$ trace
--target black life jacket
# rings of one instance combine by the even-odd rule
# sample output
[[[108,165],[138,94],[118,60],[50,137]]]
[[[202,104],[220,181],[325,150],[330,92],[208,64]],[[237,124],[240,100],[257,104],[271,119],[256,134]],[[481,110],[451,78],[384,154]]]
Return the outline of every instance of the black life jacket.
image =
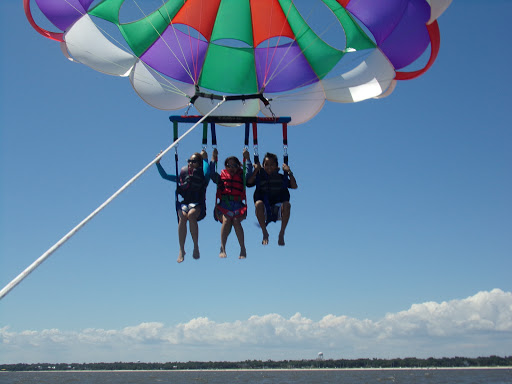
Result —
[[[184,166],[181,170],[179,179],[180,181],[178,188],[178,192],[184,199],[181,203],[185,204],[196,203],[201,204],[205,204],[206,188],[206,180],[204,174],[203,168],[193,168],[188,166]]]
[[[287,176],[277,173],[271,175],[267,174],[262,168],[256,177],[256,190],[254,194],[254,201],[268,199],[271,205],[280,202],[289,201],[290,197],[288,189],[288,180]]]

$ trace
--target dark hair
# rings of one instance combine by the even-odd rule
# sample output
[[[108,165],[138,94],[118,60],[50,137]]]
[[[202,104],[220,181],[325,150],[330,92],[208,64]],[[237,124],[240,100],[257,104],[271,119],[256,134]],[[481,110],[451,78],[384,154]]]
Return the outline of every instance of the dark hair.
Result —
[[[196,152],[197,153],[195,153],[190,157],[193,157],[197,159],[198,161],[199,159],[199,167],[203,168],[203,158],[201,154]]]
[[[277,166],[279,165],[277,155],[273,154],[274,153],[269,153],[267,152],[264,157],[263,165],[264,163],[265,165],[265,160],[267,159],[271,161],[274,161]]]
[[[230,160],[231,161],[235,162],[238,167],[242,166],[239,160],[236,156],[232,156],[225,159],[225,163],[224,164],[226,168],[228,164]]]

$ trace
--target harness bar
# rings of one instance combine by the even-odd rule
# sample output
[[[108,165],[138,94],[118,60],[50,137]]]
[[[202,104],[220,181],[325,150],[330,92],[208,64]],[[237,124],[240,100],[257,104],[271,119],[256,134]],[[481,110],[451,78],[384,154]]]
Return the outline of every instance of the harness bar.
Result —
[[[287,123],[291,122],[291,117],[268,117],[246,116],[208,116],[202,121],[209,123],[215,123],[219,124],[226,123],[238,123],[240,124],[257,122],[255,123],[266,124]],[[172,122],[196,123],[204,116],[194,115],[173,115],[168,118]]]

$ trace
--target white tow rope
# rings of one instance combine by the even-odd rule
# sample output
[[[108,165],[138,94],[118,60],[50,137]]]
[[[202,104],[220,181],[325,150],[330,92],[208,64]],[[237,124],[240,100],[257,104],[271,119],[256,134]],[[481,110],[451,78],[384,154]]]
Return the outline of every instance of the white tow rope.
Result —
[[[183,134],[166,149],[159,154],[156,158],[147,165],[126,183],[116,192],[81,222],[70,231],[36,260],[14,279],[3,288],[0,292],[0,300],[32,272],[44,261],[74,235],[95,216],[116,198],[126,189],[132,184],[144,173],[164,156],[169,151],[174,147],[186,136],[191,132],[213,112],[225,102],[225,98],[206,114],[194,125]]]

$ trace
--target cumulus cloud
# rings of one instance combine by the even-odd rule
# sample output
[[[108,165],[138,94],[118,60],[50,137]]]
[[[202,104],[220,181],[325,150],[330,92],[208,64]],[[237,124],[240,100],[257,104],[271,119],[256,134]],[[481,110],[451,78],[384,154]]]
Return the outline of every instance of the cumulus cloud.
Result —
[[[143,323],[117,330],[87,329],[76,331],[62,331],[55,329],[36,331],[11,332],[8,327],[0,328],[0,360],[6,362],[41,362],[51,352],[54,361],[70,362],[74,356],[74,361],[130,361],[130,356],[127,351],[135,351],[147,361],[228,360],[259,359],[288,359],[313,358],[316,350],[322,350],[327,358],[390,357],[414,356],[419,357],[464,355],[473,356],[494,354],[509,355],[512,342],[512,293],[496,289],[488,292],[480,292],[468,298],[439,303],[429,302],[412,305],[408,310],[389,314],[377,321],[328,314],[316,322],[297,313],[288,319],[276,313],[230,322],[218,323],[202,317],[175,325],[167,325],[159,322]]]

